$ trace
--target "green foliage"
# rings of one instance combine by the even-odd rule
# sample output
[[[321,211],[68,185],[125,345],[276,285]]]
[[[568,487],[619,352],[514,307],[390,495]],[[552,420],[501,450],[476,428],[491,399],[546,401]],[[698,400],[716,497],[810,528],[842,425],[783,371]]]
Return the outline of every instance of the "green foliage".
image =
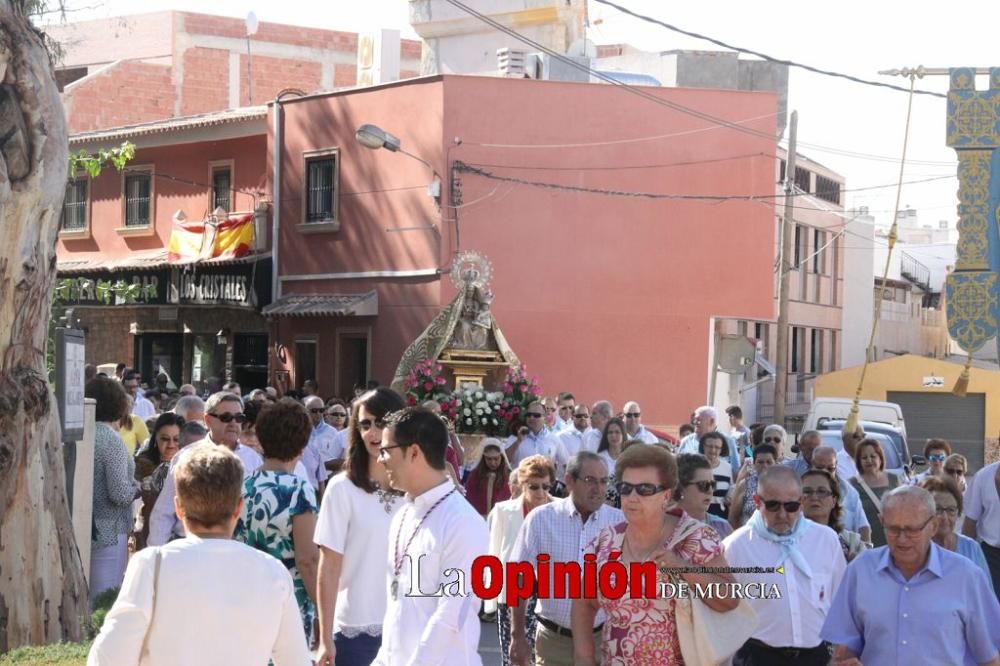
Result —
[[[135,145],[127,141],[115,148],[99,150],[95,155],[83,150],[69,155],[69,174],[76,174],[78,170],[82,169],[92,178],[99,176],[105,165],[110,164],[120,171],[124,169],[127,163],[135,157]]]
[[[90,646],[89,642],[83,643],[62,643],[44,646],[22,647],[9,652],[0,656],[0,666],[85,666]]]
[[[120,588],[113,588],[106,591],[97,596],[94,602],[94,609],[88,621],[85,621],[85,629],[89,638],[93,640],[100,631],[107,614],[110,610],[117,598]]]

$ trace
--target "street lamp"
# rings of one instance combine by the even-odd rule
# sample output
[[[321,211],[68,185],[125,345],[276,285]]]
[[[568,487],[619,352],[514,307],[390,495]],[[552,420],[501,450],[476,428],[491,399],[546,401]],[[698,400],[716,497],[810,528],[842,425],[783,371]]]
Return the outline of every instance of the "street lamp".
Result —
[[[433,172],[434,178],[428,186],[428,194],[439,202],[441,194],[441,180],[431,164],[422,158],[406,151],[401,148],[401,142],[399,138],[372,124],[363,124],[357,130],[355,136],[358,143],[365,147],[373,150],[386,149],[392,152],[398,152],[420,162]]]

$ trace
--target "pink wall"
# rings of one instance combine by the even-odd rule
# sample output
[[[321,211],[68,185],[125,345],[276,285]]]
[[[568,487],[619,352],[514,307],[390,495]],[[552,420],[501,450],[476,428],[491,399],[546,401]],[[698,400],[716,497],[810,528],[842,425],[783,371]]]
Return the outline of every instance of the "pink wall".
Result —
[[[287,104],[281,274],[412,269],[447,265],[455,248],[453,207],[438,213],[421,188],[428,181],[428,169],[402,155],[364,149],[353,140],[354,128],[365,122],[375,123],[402,138],[404,148],[430,161],[448,186],[446,159],[495,165],[581,167],[672,164],[658,168],[593,170],[533,170],[485,167],[503,175],[593,188],[714,195],[773,195],[775,141],[710,125],[609,86],[491,78],[447,76]],[[773,210],[758,204],[729,201],[724,203],[609,197],[502,183],[466,173],[459,176],[464,204],[457,211],[463,248],[484,252],[494,264],[495,316],[514,349],[547,391],[573,390],[581,400],[611,399],[619,409],[627,398],[641,401],[647,424],[677,424],[706,399],[709,317],[771,318],[773,305]],[[387,382],[404,346],[455,293],[447,278],[437,288],[382,281],[380,312],[373,336],[373,376]],[[300,216],[301,151],[333,146],[342,148],[341,231],[305,236],[293,227]],[[776,97],[765,93],[649,88],[654,95],[733,121],[761,118],[745,124],[773,137]],[[284,292],[360,293],[375,281],[355,285],[333,280],[285,283]],[[668,134],[664,139],[586,147],[538,148],[542,144],[592,143]],[[388,233],[384,229],[440,222],[444,218],[442,239],[427,231]],[[409,186],[417,189],[365,194],[359,192]],[[509,149],[479,144],[526,144],[533,147]],[[462,146],[452,148],[453,137],[462,137]]]
[[[209,161],[233,160],[234,189],[264,191],[266,185],[265,164],[266,136],[260,135],[245,138],[139,149],[129,167],[153,165],[157,176],[153,178],[155,205],[155,235],[144,237],[123,237],[115,231],[124,225],[122,203],[123,174],[108,166],[90,185],[91,217],[91,237],[87,239],[59,239],[57,253],[60,260],[85,260],[90,259],[113,260],[123,258],[132,252],[167,247],[172,229],[172,217],[178,209],[184,210],[189,220],[203,219],[210,206]],[[253,201],[250,196],[240,193],[233,200],[234,210],[253,210]],[[200,184],[194,185],[170,180],[167,176]]]

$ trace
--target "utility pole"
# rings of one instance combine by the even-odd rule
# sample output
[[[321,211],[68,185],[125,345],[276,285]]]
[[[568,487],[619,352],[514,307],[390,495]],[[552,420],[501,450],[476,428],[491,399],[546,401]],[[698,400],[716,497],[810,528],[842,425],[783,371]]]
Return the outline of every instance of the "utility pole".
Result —
[[[784,427],[788,379],[789,336],[788,315],[789,286],[790,274],[794,257],[793,238],[794,221],[793,212],[797,141],[797,111],[792,111],[789,126],[789,143],[786,164],[784,190],[785,194],[784,209],[781,225],[781,239],[779,249],[779,265],[778,322],[777,321],[775,376],[774,385],[774,409],[773,422]]]

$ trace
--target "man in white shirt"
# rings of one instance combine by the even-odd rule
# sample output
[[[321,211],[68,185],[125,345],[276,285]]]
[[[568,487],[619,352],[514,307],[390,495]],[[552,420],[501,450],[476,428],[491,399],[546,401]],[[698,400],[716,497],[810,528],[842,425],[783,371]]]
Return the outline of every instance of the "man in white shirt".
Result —
[[[614,416],[614,406],[608,401],[604,400],[596,401],[591,409],[591,425],[592,429],[585,435],[582,445],[582,449],[596,453],[599,447],[603,432],[608,422]]]
[[[568,457],[574,456],[581,450],[585,450],[584,443],[589,433],[594,429],[590,427],[590,411],[588,406],[584,404],[574,406],[572,413],[572,426],[564,430],[558,434],[564,448]]]
[[[140,374],[132,370],[126,370],[123,375],[122,384],[133,400],[133,405],[132,414],[136,415],[145,420],[156,415],[156,410],[151,401],[144,397],[140,388]]]
[[[695,410],[692,424],[696,430],[682,439],[677,448],[676,454],[699,454],[699,445],[701,436],[710,432],[717,432],[717,412],[713,406],[701,406]],[[740,453],[736,444],[733,439],[726,435],[722,434],[726,441],[729,454],[728,458],[734,474],[740,469],[741,463]]]
[[[963,533],[969,538],[978,539],[988,565],[996,595],[1000,600],[1000,462],[995,462],[980,469],[969,484],[964,497],[964,516]]]
[[[204,401],[196,395],[184,395],[178,399],[172,411],[179,416],[186,422],[195,421],[204,421],[205,405]]]
[[[406,504],[392,519],[389,532],[388,597],[380,650],[373,664],[380,666],[397,666],[421,664],[446,664],[458,666],[482,666],[478,645],[480,636],[479,599],[471,593],[471,568],[476,558],[489,552],[489,535],[484,521],[459,492],[445,472],[445,452],[449,444],[448,430],[441,418],[423,407],[411,407],[388,416],[379,458],[393,487],[406,493]]]
[[[561,392],[557,398],[558,413],[556,422],[558,430],[561,431],[574,428],[574,423],[572,417],[576,406],[574,394],[567,392]]]
[[[508,561],[537,564],[538,554],[549,554],[552,562],[579,562],[582,566],[584,552],[602,529],[621,523],[626,519],[621,511],[606,504],[605,499],[610,479],[605,461],[595,453],[584,450],[572,458],[564,480],[570,492],[570,497],[555,500],[531,511],[525,519]],[[538,663],[547,666],[574,666],[574,653],[571,626],[572,599],[539,598],[536,607],[537,630],[535,647]],[[510,661],[515,666],[525,666],[529,663],[531,650],[525,635],[526,607],[524,602],[511,606],[511,636]],[[600,653],[601,630],[606,618],[604,611],[598,611],[594,621],[594,636],[597,653]]]
[[[623,413],[626,430],[626,441],[637,440],[649,444],[658,444],[659,441],[657,437],[645,429],[641,422],[641,409],[637,402],[631,401],[626,403],[623,409]]]
[[[739,582],[761,584],[767,589],[776,584],[781,598],[747,599],[758,615],[758,625],[751,637],[737,653],[732,663],[741,666],[825,666],[830,662],[829,645],[822,640],[820,632],[846,568],[846,562],[835,531],[806,519],[801,513],[802,484],[794,470],[784,465],[775,465],[761,472],[757,493],[752,497],[757,508],[750,521],[723,541],[726,563],[732,567],[783,567],[784,573],[736,573]]]
[[[560,440],[549,432],[545,424],[545,409],[542,402],[537,401],[530,404],[524,413],[526,425],[516,434],[507,439],[505,452],[513,469],[516,468],[522,459],[538,454],[542,455],[549,459],[558,469],[561,464],[564,468],[568,462],[568,458]]]
[[[253,473],[263,462],[259,454],[248,447],[241,445],[238,440],[242,430],[242,424],[245,420],[242,400],[234,394],[224,391],[211,395],[205,405],[205,421],[209,431],[207,437],[184,448],[171,460],[170,469],[165,479],[163,488],[150,514],[149,545],[157,546],[166,544],[173,534],[184,536],[183,527],[175,514],[174,499],[176,492],[174,473],[177,464],[199,445],[215,445],[224,446],[237,455],[243,465],[245,478]]]
[[[327,461],[343,458],[343,450],[337,450],[337,431],[325,422],[323,417],[326,408],[322,399],[317,396],[310,396],[304,399],[304,405],[310,417],[313,427],[308,443],[302,454],[302,462],[313,486],[318,492],[318,496],[322,495],[328,475]]]

